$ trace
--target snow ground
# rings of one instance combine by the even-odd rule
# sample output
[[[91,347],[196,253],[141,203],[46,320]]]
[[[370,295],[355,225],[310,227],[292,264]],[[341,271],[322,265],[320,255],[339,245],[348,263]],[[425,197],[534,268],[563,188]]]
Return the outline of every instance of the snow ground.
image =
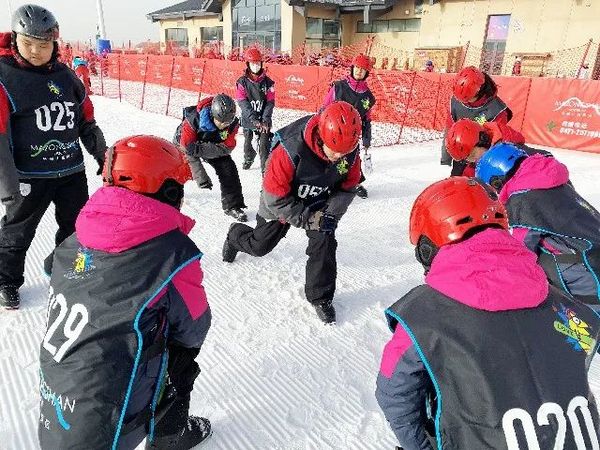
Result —
[[[395,440],[373,396],[382,347],[390,336],[383,314],[384,309],[422,280],[422,270],[416,261],[407,235],[409,211],[415,196],[430,183],[446,176],[450,170],[438,164],[439,141],[373,149],[374,173],[368,179],[369,200],[357,199],[338,228],[338,287],[335,300],[339,322],[334,328],[322,325],[303,295],[306,236],[294,228],[272,253],[260,259],[241,254],[231,266],[221,261],[221,246],[231,220],[221,212],[219,190],[200,191],[190,182],[183,211],[198,221],[191,235],[204,254],[205,285],[213,313],[213,325],[198,360],[203,371],[197,381],[192,399],[192,412],[211,418],[215,435],[202,448],[208,450],[394,449]],[[23,301],[20,311],[0,311],[0,449],[25,450],[37,448],[38,386],[38,349],[44,330],[47,282],[42,270],[42,259],[51,251],[56,227],[51,208],[43,219],[26,262],[26,284],[21,290]],[[95,96],[96,115],[109,143],[130,134],[149,133],[170,139],[178,123],[177,119],[140,111],[132,105]],[[581,194],[600,210],[600,184],[596,179],[600,169],[600,155],[556,150],[555,155],[570,167],[573,183]],[[252,170],[240,172],[250,218],[257,212],[261,173],[256,163]],[[94,161],[88,158],[90,193],[101,186]],[[590,378],[600,396],[600,361],[595,361]],[[233,157],[241,165],[241,139]]]

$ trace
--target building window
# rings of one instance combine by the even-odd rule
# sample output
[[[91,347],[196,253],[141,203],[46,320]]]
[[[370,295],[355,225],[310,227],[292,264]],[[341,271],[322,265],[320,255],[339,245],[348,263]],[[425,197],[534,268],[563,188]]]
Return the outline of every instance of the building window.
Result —
[[[331,48],[340,46],[340,21],[331,19],[314,18],[308,17],[306,20],[306,33],[307,43],[313,48],[324,47]]]
[[[188,30],[185,28],[169,28],[165,30],[165,41],[174,43],[180,46],[188,46]]]
[[[233,45],[239,47],[246,47],[257,42],[264,47],[274,50],[279,50],[281,46],[281,23],[280,0],[234,0],[232,3],[232,13]]]
[[[357,33],[373,33],[396,32],[417,32],[420,30],[421,20],[420,18],[415,18],[411,19],[404,19],[382,20],[375,20],[368,24],[367,24],[360,20],[357,24]]]
[[[414,13],[415,15],[419,15],[423,13],[423,10],[424,0],[415,0],[414,3]]]
[[[203,44],[208,43],[215,42],[219,42],[223,41],[223,28],[221,25],[216,27],[201,27],[200,30],[201,41]]]

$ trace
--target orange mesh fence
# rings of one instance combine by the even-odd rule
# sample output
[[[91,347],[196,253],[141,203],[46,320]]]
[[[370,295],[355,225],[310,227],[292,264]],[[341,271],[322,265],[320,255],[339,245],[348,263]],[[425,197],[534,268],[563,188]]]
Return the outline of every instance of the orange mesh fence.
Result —
[[[92,77],[94,93],[126,101],[146,111],[180,117],[183,107],[196,103],[199,97],[223,92],[235,96],[235,82],[245,71],[245,64],[239,61],[193,58],[164,55],[142,55],[110,54],[100,60],[98,75]],[[519,77],[495,76],[500,96],[513,111],[512,127],[524,131],[528,142],[591,151],[600,150],[600,98],[593,92],[600,92],[600,82],[588,80],[567,80]],[[369,84],[377,100],[372,112],[373,124],[373,146],[378,146],[422,141],[441,137],[448,120],[453,74],[376,69],[369,76]],[[348,66],[307,66],[267,64],[267,72],[276,84],[276,110],[273,127],[279,128],[304,115],[320,108],[333,80],[342,78],[348,74]]]
[[[474,66],[493,75],[512,76],[510,75],[537,77],[598,79],[598,72],[593,69],[597,66],[599,43],[590,42],[573,48],[543,52],[529,53],[525,52],[501,53],[492,50],[488,50],[470,45],[465,46],[463,66]]]

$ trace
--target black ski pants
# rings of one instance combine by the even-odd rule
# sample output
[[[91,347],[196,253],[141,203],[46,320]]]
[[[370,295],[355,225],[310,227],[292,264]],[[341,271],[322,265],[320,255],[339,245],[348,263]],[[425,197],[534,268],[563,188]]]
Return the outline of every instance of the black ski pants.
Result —
[[[258,152],[260,160],[261,172],[264,173],[266,162],[270,152],[272,137],[272,133],[268,132],[267,133],[261,132],[251,129],[244,129],[243,133],[244,135],[244,161],[253,162],[257,153],[253,146],[253,139],[255,135],[258,135]]]
[[[200,188],[204,188],[206,184],[210,184],[212,190],[212,183],[203,166],[203,161],[212,166],[216,173],[219,180],[221,191],[222,210],[233,208],[245,208],[245,206],[241,183],[236,165],[231,156],[227,155],[209,159],[196,156],[186,155],[195,180]]]
[[[337,268],[336,256],[337,244],[334,234],[327,234],[317,231],[307,230],[308,244],[306,251],[308,258],[306,265],[305,286],[305,294],[308,301],[313,305],[331,302],[334,296],[336,286]],[[257,225],[254,229],[246,224],[238,223],[233,224],[227,237],[229,244],[239,251],[258,257],[264,256],[273,250],[279,242],[288,232],[290,225],[276,220],[267,221],[261,216],[257,214]]]
[[[11,284],[20,287],[24,282],[24,269],[26,253],[30,246],[42,217],[51,203],[55,203],[55,216],[58,227],[55,237],[55,245],[57,246],[75,231],[75,222],[80,211],[88,199],[88,185],[84,171],[61,178],[45,178],[21,180],[21,182],[31,185],[31,191],[27,196],[19,198],[15,203],[6,206],[6,215],[1,219],[0,238],[0,285]]]

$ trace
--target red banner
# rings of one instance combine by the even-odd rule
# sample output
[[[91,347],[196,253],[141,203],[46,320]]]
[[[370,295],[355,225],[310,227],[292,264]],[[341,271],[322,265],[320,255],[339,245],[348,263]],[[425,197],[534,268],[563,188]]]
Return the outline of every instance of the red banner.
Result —
[[[591,80],[561,79],[544,79],[540,78],[532,80],[526,113],[526,120],[523,128],[523,132],[528,142],[555,147],[600,153],[600,82]]]
[[[332,72],[330,67],[303,67],[287,65],[271,65],[268,69],[268,75],[275,81],[276,97],[276,105],[280,107],[314,112],[321,106],[330,86]]]
[[[203,83],[206,60],[202,59],[186,58],[176,58],[174,67],[173,68],[173,76],[172,87],[195,92],[200,92],[202,88]]]
[[[174,65],[174,56],[160,55],[158,56],[149,56],[148,66],[146,76],[146,82],[166,86],[170,86]],[[128,54],[125,58],[130,58]]]
[[[148,55],[129,55],[126,57],[120,57],[120,71],[122,80],[134,81],[143,82],[148,65],[149,57]]]
[[[498,86],[498,96],[508,105],[512,112],[513,116],[510,122],[510,126],[517,130],[522,131],[523,124],[525,119],[525,107],[528,100],[528,96],[531,84],[531,78],[525,77],[494,76],[493,78]]]
[[[600,153],[600,81],[517,77],[493,77],[499,86],[499,95],[514,112],[510,126],[523,132],[527,141],[535,144]],[[446,126],[454,76],[450,74],[388,70],[374,70],[369,78],[369,84],[377,100],[373,113],[373,120],[399,126],[401,131],[409,128],[425,135],[428,130],[443,130]],[[235,83],[245,70],[245,62],[168,56],[110,54],[103,61],[102,75],[111,79],[150,83],[197,93],[213,94],[222,92],[235,95]],[[267,66],[267,73],[276,83],[276,105],[280,107],[312,112],[320,107],[333,79],[343,78],[349,69],[314,66],[272,65]],[[135,104],[144,104],[145,89],[135,90],[130,85],[122,89],[121,83],[105,83],[101,88],[104,95],[109,95],[109,89],[118,89],[119,99],[123,89],[127,89],[125,98]],[[171,96],[171,89],[165,91],[167,112]]]
[[[236,82],[238,78],[242,75],[245,68],[245,63],[232,61],[220,60],[216,60],[208,59],[204,67],[204,77],[202,85],[202,92],[209,94],[225,93],[231,96],[235,96]]]

